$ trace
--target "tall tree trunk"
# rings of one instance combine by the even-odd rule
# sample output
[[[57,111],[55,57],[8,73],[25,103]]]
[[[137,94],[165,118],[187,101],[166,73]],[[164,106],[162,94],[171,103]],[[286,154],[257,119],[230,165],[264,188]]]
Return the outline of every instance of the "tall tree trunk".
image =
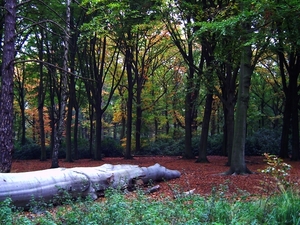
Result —
[[[234,131],[233,146],[232,151],[230,168],[227,174],[239,174],[252,173],[247,167],[245,161],[245,149],[246,131],[246,127],[247,111],[249,99],[249,93],[251,78],[253,72],[253,68],[251,64],[252,53],[251,46],[244,46],[242,52],[241,65],[239,81],[238,97],[237,102],[237,107]]]
[[[285,158],[289,158],[289,147],[288,149],[289,143],[289,132],[291,121],[291,97],[288,96],[291,94],[286,94],[286,98],[285,103],[283,114],[283,122],[281,134],[280,146],[279,157],[285,159]]]
[[[41,153],[40,160],[42,161],[46,161],[47,159],[45,141],[45,137],[44,118],[44,102],[45,94],[43,82],[43,74],[42,69],[43,65],[40,65],[40,78],[39,85],[38,104],[38,109],[39,127],[40,139]]]
[[[225,121],[225,125],[226,129],[225,134],[224,133],[226,140],[226,151],[228,158],[228,160],[227,165],[229,166],[231,162],[232,150],[233,145],[234,123],[234,102],[230,101],[229,101],[226,107]]]
[[[101,110],[101,106],[95,106],[99,108],[97,109],[96,110],[96,135],[95,133],[96,141],[96,147],[94,153],[94,160],[102,160],[101,141],[102,143],[102,123],[101,119],[102,117]]]
[[[139,84],[139,79],[137,79],[137,85],[136,102],[136,126],[135,139],[136,144],[135,149],[136,147],[135,151],[140,151],[141,147],[141,138],[142,120],[142,103],[141,96],[142,88],[142,84]]]
[[[23,63],[22,66],[22,76],[20,76],[18,77],[18,81],[19,97],[18,101],[19,103],[21,115],[21,128],[22,126],[21,132],[22,130],[21,139],[21,144],[24,145],[25,145],[26,141],[26,123],[25,106],[25,89],[24,89],[26,73],[25,63]],[[34,113],[33,115],[32,114],[34,120]],[[33,125],[33,129],[34,131],[34,127]]]
[[[74,128],[73,138],[74,142],[74,159],[77,160],[79,159],[78,152],[78,132],[79,116],[79,108],[76,102],[75,107],[75,111]]]
[[[291,112],[292,132],[292,153],[291,160],[296,161],[300,160],[299,143],[299,123],[298,104],[299,100],[298,89],[298,83],[297,81],[299,76],[300,64],[300,55],[298,55],[298,64],[290,74],[290,87],[292,95],[291,106]]]
[[[186,95],[185,100],[185,150],[183,156],[184,158],[189,159],[194,158],[194,156],[192,152],[192,121],[193,119],[192,114],[192,110],[191,95],[189,86],[188,86]],[[188,80],[187,83],[190,83],[191,81],[192,80]]]
[[[66,112],[67,98],[68,98],[67,94],[67,87],[68,89],[67,81],[68,63],[69,45],[70,23],[70,0],[66,0],[66,28],[64,40],[64,46],[63,67],[64,71],[62,71],[61,75],[60,94],[59,115],[54,135],[54,145],[52,157],[52,163],[51,168],[55,168],[59,167],[58,158],[58,154],[61,142],[64,129],[64,121]]]
[[[2,66],[1,71],[2,75],[1,80],[0,108],[0,116],[1,120],[0,125],[0,172],[2,173],[6,172],[10,172],[12,163],[12,154],[14,145],[13,142],[13,83],[14,68],[15,50],[15,36],[16,14],[16,0],[6,0],[5,6],[3,12],[5,12],[4,38],[4,42],[2,60]]]
[[[127,111],[126,138],[126,147],[124,157],[126,159],[132,159],[131,150],[132,136],[131,138],[132,132],[132,118],[133,102],[134,92],[133,94],[134,81],[133,83],[132,64],[133,58],[131,50],[129,48],[127,49],[126,50],[126,68],[127,74],[128,90],[127,107]]]
[[[44,82],[44,78],[43,65],[44,64],[40,63],[39,68],[39,78],[38,97],[38,109],[39,127],[40,139],[41,153],[40,160],[42,161],[46,161],[47,159],[45,141],[45,136],[44,117],[44,103],[45,97]],[[44,33],[42,29],[41,32],[41,37],[39,51],[39,60],[43,61],[44,51],[44,47],[43,49],[44,43]]]
[[[207,158],[207,147],[209,128],[209,124],[212,110],[213,94],[209,93],[206,95],[206,99],[205,108],[202,126],[202,128],[200,140],[200,144],[199,148],[198,159],[195,161],[200,163],[205,162],[209,162]]]
[[[93,151],[93,147],[94,131],[94,122],[93,124],[94,118],[94,108],[92,104],[90,104],[89,107],[89,116],[90,124],[89,139],[89,151],[91,156],[95,155],[94,154]]]
[[[71,84],[69,84],[69,88],[70,94],[67,110],[66,123],[66,157],[65,161],[68,162],[72,162],[72,125],[73,107],[74,96],[75,94],[73,90],[72,92],[72,88]]]

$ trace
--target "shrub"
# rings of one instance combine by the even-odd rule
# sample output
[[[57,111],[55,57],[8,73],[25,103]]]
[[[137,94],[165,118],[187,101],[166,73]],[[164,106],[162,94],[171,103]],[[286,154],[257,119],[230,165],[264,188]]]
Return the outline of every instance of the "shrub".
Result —
[[[223,136],[223,134],[214,134],[216,135],[209,136],[208,141],[208,147],[207,152],[208,150],[208,155],[222,155]]]
[[[102,150],[102,154],[106,157],[122,157],[123,155],[123,148],[120,143],[120,141],[114,139],[109,137],[107,137],[103,139],[101,144]]]
[[[147,145],[143,147],[140,151],[136,152],[136,154],[143,155],[160,155],[169,156],[182,155],[182,153],[184,149],[184,142],[182,139],[176,140],[173,139],[168,137],[160,137],[155,141],[151,142]]]
[[[41,149],[39,145],[33,141],[29,139],[27,139],[25,144],[23,145],[22,146],[20,142],[17,142],[15,145],[13,156],[14,159],[24,160],[31,159],[39,159],[41,154]]]
[[[248,155],[261,155],[266,152],[275,155],[279,153],[280,146],[281,132],[280,130],[276,130],[263,128],[254,133],[252,136],[247,137],[246,141],[245,150],[245,154]]]

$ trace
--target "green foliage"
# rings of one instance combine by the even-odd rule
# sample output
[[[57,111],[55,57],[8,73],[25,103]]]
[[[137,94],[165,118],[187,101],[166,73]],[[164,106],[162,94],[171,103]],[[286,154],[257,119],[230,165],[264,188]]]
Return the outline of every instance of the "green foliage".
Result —
[[[6,199],[5,201],[1,202],[0,203],[0,224],[12,224],[12,212],[11,199]]]
[[[270,129],[262,128],[255,132],[250,136],[246,137],[246,144],[245,149],[246,155],[261,155],[265,152],[268,152],[272,154],[278,154],[280,146],[280,141],[281,131],[279,130]],[[161,137],[154,141],[153,141],[146,145],[138,152],[135,154],[146,155],[154,155],[177,156],[182,155],[184,148],[184,138],[176,139],[176,140],[169,137]],[[208,148],[207,146],[208,155],[222,155],[223,138],[223,134],[216,134],[208,137]],[[197,135],[192,138],[192,150],[195,156],[198,154],[199,144],[200,139]]]
[[[223,134],[214,134],[216,135],[209,136],[208,139],[208,147],[207,152],[208,150],[208,155],[222,155],[223,136]]]
[[[26,143],[23,145],[22,146],[20,142],[17,142],[15,145],[13,157],[15,159],[23,160],[34,159],[39,159],[41,155],[41,147],[36,143],[32,140],[28,139],[26,139]]]
[[[271,154],[277,154],[279,153],[280,145],[281,131],[279,130],[270,129],[262,128],[257,131],[252,135],[247,137],[246,140],[245,151],[246,155],[261,155],[266,152],[270,153]]]
[[[111,138],[108,137],[104,139],[101,144],[102,152],[102,154],[106,157],[119,157],[123,156],[123,148],[120,143],[121,142],[112,138]]]
[[[175,140],[171,138],[167,137],[162,137],[160,138],[159,138],[155,141],[151,142],[147,145],[142,148],[139,152],[136,152],[136,154],[145,155],[158,155],[171,156],[175,156],[182,155],[182,153],[184,150],[184,140],[182,139]]]
[[[27,139],[25,145],[20,145],[22,144],[18,142],[15,144],[15,148],[13,156],[14,159],[22,160],[39,159],[41,154],[41,148],[38,144],[31,140]],[[102,142],[102,154],[106,157],[119,157],[123,156],[123,147],[121,146],[119,141],[108,137],[109,138],[104,138]],[[78,154],[79,158],[89,158],[91,157],[88,140],[83,139],[79,139],[78,142]],[[59,152],[59,158],[65,158],[66,155],[65,150],[66,149],[65,142],[62,142]],[[47,152],[47,158],[51,158],[50,146],[49,148],[48,146],[46,150]]]
[[[48,211],[45,211],[39,214],[21,214],[10,209],[10,200],[1,203],[0,208],[1,224],[23,225],[26,224],[76,224],[80,225],[93,224],[146,224],[232,224],[299,224],[300,200],[300,196],[293,192],[289,192],[269,198],[246,200],[243,195],[232,198],[228,197],[223,193],[227,193],[226,184],[212,190],[211,196],[205,197],[198,195],[191,195],[174,199],[166,198],[162,196],[159,200],[154,200],[138,191],[134,197],[127,197],[119,190],[110,189],[106,191],[106,197],[103,201],[95,202],[90,199],[82,200],[82,199],[75,202],[69,202],[67,206],[58,206],[55,211],[55,216]]]
[[[292,166],[286,163],[275,155],[267,154],[269,153],[264,153],[265,159],[266,157],[265,161],[267,162],[268,166],[266,169],[259,171],[261,172],[269,175],[273,177],[277,183],[277,185],[280,191],[285,192],[290,186],[291,185],[289,179],[289,172]]]

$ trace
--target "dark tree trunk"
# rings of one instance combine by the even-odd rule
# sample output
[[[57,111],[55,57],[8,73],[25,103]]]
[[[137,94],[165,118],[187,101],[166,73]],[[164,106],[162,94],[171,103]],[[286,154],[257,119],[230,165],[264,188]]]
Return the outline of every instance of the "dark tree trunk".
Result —
[[[283,122],[281,134],[280,149],[279,153],[279,157],[283,159],[288,158],[289,158],[289,147],[288,149],[289,143],[289,134],[291,119],[291,100],[289,96],[287,96],[291,94],[287,94],[286,97],[283,115]]]
[[[126,64],[127,78],[128,90],[127,107],[127,111],[126,138],[126,147],[124,157],[126,159],[132,159],[131,150],[132,136],[131,138],[132,132],[132,119],[133,103],[133,99],[134,95],[133,91],[134,83],[132,68],[132,64],[133,58],[131,50],[129,49],[130,48],[126,49]]]
[[[55,168],[59,167],[58,158],[58,154],[61,143],[62,138],[64,129],[64,121],[66,113],[66,108],[68,96],[68,90],[67,92],[68,86],[67,76],[68,66],[69,42],[69,36],[70,32],[69,28],[70,22],[70,0],[66,0],[66,33],[64,39],[64,48],[63,63],[63,67],[64,71],[61,72],[60,83],[60,94],[59,113],[55,131],[54,136],[54,143],[51,168]]]
[[[72,76],[68,79],[70,80],[69,85],[69,97],[66,120],[66,157],[65,161],[68,162],[72,162],[72,122],[73,110],[75,98],[75,86],[74,77]]]
[[[78,132],[79,116],[79,107],[77,106],[75,106],[75,111],[74,128],[74,132],[73,136],[74,144],[74,159],[77,160],[79,159],[78,154]],[[74,104],[77,105],[77,104],[78,103]]]
[[[247,111],[249,99],[249,92],[250,88],[251,76],[253,72],[253,68],[251,64],[252,53],[251,46],[245,46],[242,52],[241,65],[238,94],[237,105],[236,117],[234,129],[234,133],[233,144],[230,168],[227,174],[241,174],[252,173],[247,167],[245,161],[245,149],[246,131],[246,127]]]
[[[96,135],[95,133],[96,144],[94,154],[94,160],[102,160],[102,151],[101,147],[102,137],[102,120],[101,122],[102,115],[101,110],[101,106],[97,109],[96,110]],[[96,107],[98,107],[97,105]]]
[[[192,119],[193,121],[192,112],[192,107],[191,98],[190,87],[189,84],[187,88],[188,92],[187,94],[186,92],[185,103],[185,150],[183,156],[184,158],[189,159],[194,158],[194,156],[192,152]],[[191,80],[188,80],[187,83],[191,83]]]
[[[93,124],[94,116],[94,108],[91,103],[89,106],[89,119],[90,121],[89,125],[90,123],[89,139],[89,151],[91,156],[95,155],[93,153],[93,147],[94,131],[94,122]]]
[[[135,134],[136,140],[136,149],[135,149],[137,152],[140,151],[141,147],[141,138],[142,120],[142,101],[141,97],[142,89],[142,85],[140,79],[137,79],[137,85],[136,102],[136,130]]]
[[[45,136],[44,117],[44,102],[45,98],[44,79],[43,64],[40,64],[39,67],[39,77],[38,98],[38,109],[39,127],[40,139],[41,153],[40,160],[42,161],[46,161],[47,159],[45,141]],[[44,33],[42,29],[41,32],[41,37],[39,51],[39,59],[42,61],[44,57],[44,47],[43,49],[44,43]]]
[[[292,153],[291,160],[296,161],[300,160],[299,145],[299,123],[298,104],[299,100],[298,89],[298,83],[297,81],[299,76],[300,64],[300,55],[299,53],[297,67],[296,65],[295,71],[291,71],[290,76],[290,86],[292,99],[291,100],[291,117],[292,127],[291,125],[292,131]]]
[[[12,160],[13,146],[14,148],[13,139],[13,80],[14,70],[15,48],[15,36],[16,14],[16,0],[7,0],[4,8],[3,12],[5,12],[4,38],[4,42],[2,60],[2,66],[1,71],[2,75],[1,80],[0,108],[0,116],[1,120],[0,125],[0,156],[1,154],[0,163],[0,173],[10,172],[11,168]]]
[[[206,95],[206,99],[204,115],[203,119],[201,135],[200,140],[200,144],[198,158],[196,161],[201,163],[204,162],[209,162],[207,158],[207,144],[208,140],[209,126],[212,109],[213,96],[214,95],[210,93]]]

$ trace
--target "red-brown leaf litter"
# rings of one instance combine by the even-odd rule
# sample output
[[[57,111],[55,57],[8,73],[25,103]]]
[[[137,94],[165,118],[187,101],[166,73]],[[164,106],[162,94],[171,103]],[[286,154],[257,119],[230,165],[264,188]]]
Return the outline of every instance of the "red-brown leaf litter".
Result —
[[[246,191],[252,194],[263,195],[275,190],[268,190],[268,185],[263,184],[265,180],[269,185],[269,178],[265,175],[258,171],[267,167],[267,165],[263,156],[256,156],[246,157],[247,167],[254,173],[250,175],[222,175],[222,173],[227,171],[230,167],[226,166],[227,157],[217,156],[208,156],[209,162],[211,163],[195,163],[195,159],[187,160],[180,157],[170,157],[156,156],[148,157],[135,157],[131,160],[126,160],[123,158],[105,158],[101,161],[96,161],[89,159],[81,159],[71,163],[65,162],[62,158],[59,162],[60,167],[70,168],[71,167],[92,167],[102,165],[106,163],[113,164],[129,164],[143,166],[150,166],[157,163],[169,169],[179,170],[182,174],[180,178],[165,182],[159,182],[160,187],[159,191],[153,193],[153,197],[164,196],[174,197],[174,190],[181,191],[187,191],[195,189],[195,193],[206,196],[211,194],[213,188],[227,187],[230,193],[238,193],[241,191]],[[51,161],[42,162],[38,160],[15,160],[12,165],[12,172],[20,172],[40,170],[50,168],[51,164]],[[299,177],[300,166],[299,162],[295,162],[287,160],[285,162],[291,165],[290,177],[293,182],[299,183],[300,175]]]

